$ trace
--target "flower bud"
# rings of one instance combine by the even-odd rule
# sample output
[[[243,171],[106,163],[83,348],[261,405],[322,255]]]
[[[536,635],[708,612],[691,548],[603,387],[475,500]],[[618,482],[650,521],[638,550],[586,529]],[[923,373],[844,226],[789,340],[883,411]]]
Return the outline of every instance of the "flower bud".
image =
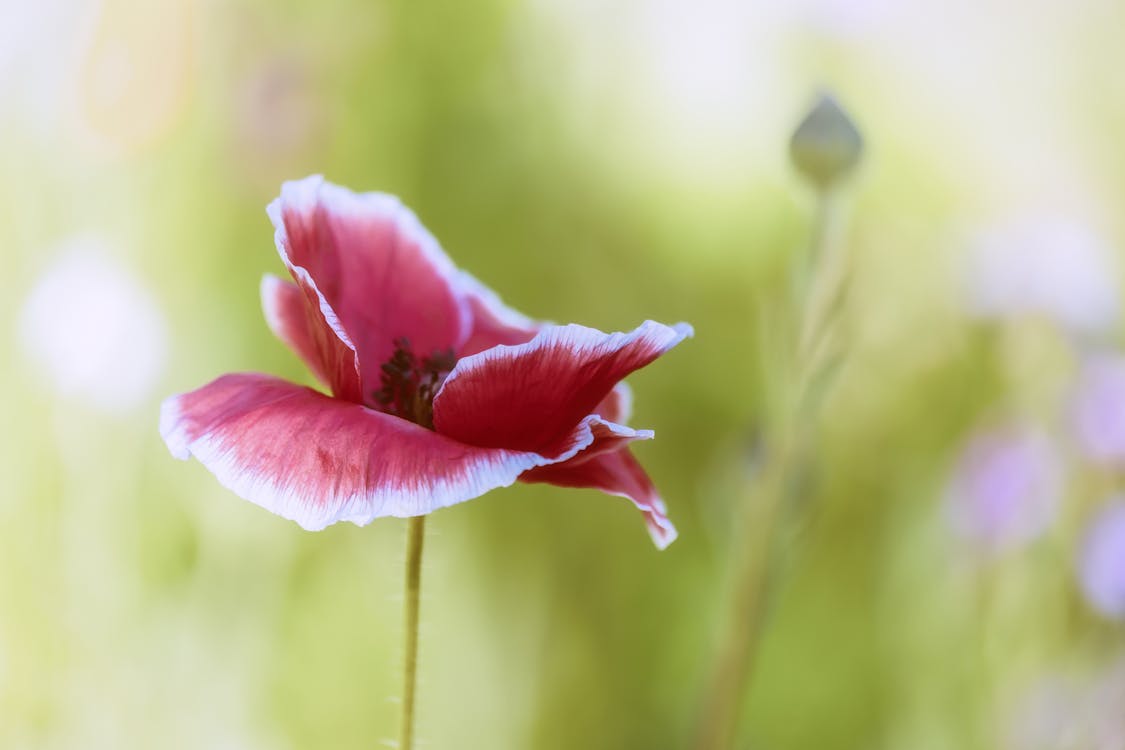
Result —
[[[860,160],[863,147],[863,140],[861,134],[847,114],[830,95],[824,94],[796,128],[790,140],[790,156],[798,171],[820,189],[826,189],[848,174]]]

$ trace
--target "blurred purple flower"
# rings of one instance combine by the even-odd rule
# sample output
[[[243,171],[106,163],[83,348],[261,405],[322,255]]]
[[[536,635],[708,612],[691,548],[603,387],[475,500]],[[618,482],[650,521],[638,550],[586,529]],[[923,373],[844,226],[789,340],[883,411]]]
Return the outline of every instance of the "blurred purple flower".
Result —
[[[1089,334],[1103,332],[1116,326],[1119,310],[1119,293],[1111,248],[1087,225],[1068,218],[1036,218],[999,225],[980,233],[970,247],[966,280],[969,308],[974,315],[988,320],[1042,315],[1072,333]]]
[[[1085,457],[1096,463],[1111,464],[1125,462],[1125,357],[1105,354],[1088,358],[1083,364],[1075,385],[1071,408],[1071,418],[1078,446]]]
[[[1118,496],[1095,517],[1088,530],[1080,553],[1079,572],[1081,586],[1091,606],[1105,616],[1114,619],[1125,619],[1125,498]]]
[[[953,531],[958,536],[994,550],[1009,548],[1039,536],[1053,519],[1062,485],[1062,465],[1052,442],[1040,429],[1022,425],[1007,425],[975,433],[966,443],[954,468],[946,493],[948,517]]]

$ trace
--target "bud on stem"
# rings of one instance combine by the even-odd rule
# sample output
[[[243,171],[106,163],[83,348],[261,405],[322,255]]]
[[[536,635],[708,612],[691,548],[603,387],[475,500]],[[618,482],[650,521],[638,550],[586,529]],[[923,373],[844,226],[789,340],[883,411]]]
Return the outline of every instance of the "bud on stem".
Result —
[[[863,139],[859,131],[848,115],[830,94],[822,94],[814,106],[799,124],[790,139],[790,157],[797,170],[820,190],[826,190],[837,183],[854,169],[860,160],[863,148]]]

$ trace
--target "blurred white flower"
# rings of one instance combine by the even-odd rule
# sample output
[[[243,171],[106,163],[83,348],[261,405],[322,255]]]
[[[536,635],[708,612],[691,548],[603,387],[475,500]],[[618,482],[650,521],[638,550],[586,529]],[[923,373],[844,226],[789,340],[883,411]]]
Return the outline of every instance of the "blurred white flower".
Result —
[[[758,164],[775,152],[786,135],[792,108],[773,121],[773,137],[749,137],[768,121],[764,115],[786,100],[786,90],[780,76],[783,38],[777,23],[784,10],[780,4],[748,3],[737,0],[703,0],[688,4],[666,0],[628,0],[622,3],[606,3],[595,0],[538,0],[530,5],[540,30],[530,34],[566,40],[565,64],[551,56],[552,79],[566,102],[567,125],[585,142],[612,150],[615,160],[635,163],[637,169],[667,169],[680,180],[700,179],[711,187],[718,181],[738,180],[744,172],[731,164]],[[538,58],[546,48],[539,44],[528,53]]]
[[[1052,676],[1037,683],[1020,699],[1008,722],[1004,746],[1010,750],[1057,750],[1068,747],[1065,740],[1075,732],[1075,718],[1079,710],[1080,693],[1078,686],[1069,681]]]
[[[1112,250],[1090,226],[1067,219],[1037,217],[1000,225],[981,232],[970,246],[966,282],[970,312],[986,320],[1033,316],[1046,317],[1072,333],[1088,334],[1104,332],[1114,327],[1118,321],[1120,292]]]
[[[1111,619],[1125,620],[1125,498],[1118,496],[1092,520],[1079,555],[1078,570],[1081,586],[1090,605],[1100,613]]]
[[[62,112],[67,91],[73,88],[72,77],[76,68],[82,41],[89,33],[97,13],[98,0],[42,0],[32,3],[14,2],[0,3],[0,93],[5,103],[4,114],[26,119],[36,133],[58,138],[54,128],[63,117]]]
[[[957,536],[978,544],[990,551],[1000,551],[1034,539],[1044,532],[1053,519],[1063,485],[1063,467],[1055,448],[1046,434],[1037,428],[1021,425],[1005,425],[976,432],[965,444],[954,468],[946,493],[946,506],[951,527]]]
[[[1033,686],[1017,703],[1009,718],[1004,747],[1010,750],[1119,750],[1125,746],[1125,668],[1125,658],[1118,658],[1114,663],[1091,679],[1081,680],[1059,676],[1048,677]]]
[[[53,384],[60,395],[85,401],[106,411],[124,411],[148,398],[165,363],[167,343],[165,321],[156,303],[140,279],[123,264],[112,258],[104,241],[94,237],[75,237],[62,244],[56,261],[42,274],[23,305],[19,322],[21,340],[29,358]]]
[[[792,28],[792,33],[818,33],[828,37],[859,42],[869,42],[876,39],[886,25],[893,24],[901,32],[904,25],[897,15],[901,11],[892,0],[791,0],[784,3],[777,3],[781,10],[789,16],[788,23]]]
[[[1101,675],[1088,698],[1088,704],[1091,714],[1091,724],[1093,739],[1092,747],[1107,750],[1125,748],[1125,658],[1118,658],[1114,664]]]

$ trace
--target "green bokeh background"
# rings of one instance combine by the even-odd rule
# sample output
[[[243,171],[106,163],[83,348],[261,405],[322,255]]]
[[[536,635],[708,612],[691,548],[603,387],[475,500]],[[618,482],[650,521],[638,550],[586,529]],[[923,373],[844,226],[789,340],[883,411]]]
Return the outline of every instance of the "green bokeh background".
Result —
[[[757,300],[785,282],[785,265],[809,240],[814,200],[786,165],[786,138],[821,84],[831,85],[857,117],[870,149],[845,201],[855,278],[846,311],[852,356],[817,425],[818,476],[805,520],[784,532],[784,573],[743,715],[741,748],[999,748],[1010,708],[1044,674],[1090,674],[1120,651],[1125,639],[1086,610],[1072,583],[1075,526],[1112,477],[1073,482],[1062,522],[1040,543],[982,564],[948,534],[940,504],[947,468],[963,434],[1000,401],[1046,412],[1073,363],[1057,332],[1039,321],[986,329],[963,319],[957,271],[964,230],[997,214],[1061,206],[1090,216],[1117,243],[1125,188],[1125,97],[1120,78],[1125,7],[1088,0],[1072,15],[1041,4],[921,4],[909,11],[872,4],[706,4],[513,2],[157,2],[143,6],[109,0],[9,11],[0,111],[0,323],[0,407],[0,748],[372,748],[397,735],[404,522],[393,518],[311,534],[227,493],[199,464],[173,461],[156,433],[159,399],[232,371],[266,371],[311,384],[303,366],[264,327],[257,290],[263,272],[281,273],[264,208],[283,181],[319,171],[338,184],[400,194],[460,264],[530,316],[621,331],[648,319],[692,322],[697,336],[634,377],[635,423],[658,433],[635,450],[664,494],[681,539],[658,554],[629,503],[592,492],[519,485],[431,516],[424,571],[419,733],[427,748],[687,748],[722,626],[739,536],[735,519],[753,476],[749,446],[766,410]],[[20,307],[66,237],[87,231],[110,238],[116,254],[151,289],[167,322],[168,366],[139,407],[109,412],[59,392],[19,340]]]

